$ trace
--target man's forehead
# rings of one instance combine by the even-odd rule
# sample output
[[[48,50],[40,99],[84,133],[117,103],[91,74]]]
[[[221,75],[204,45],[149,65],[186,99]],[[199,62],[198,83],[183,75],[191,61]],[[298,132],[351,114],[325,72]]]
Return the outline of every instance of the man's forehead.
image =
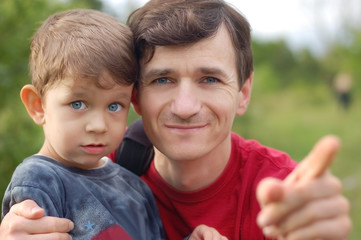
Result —
[[[222,50],[229,50],[232,52],[234,52],[233,44],[231,36],[228,29],[225,24],[221,24],[218,30],[215,34],[197,41],[184,44],[164,45],[155,45],[149,46],[145,48],[144,54],[140,62],[143,66],[147,64],[153,60],[154,56],[159,54],[164,55],[166,51],[170,54],[178,51],[185,55],[186,54],[193,49],[197,49],[201,48],[207,50],[211,49],[214,47],[211,43],[217,42],[221,44]]]

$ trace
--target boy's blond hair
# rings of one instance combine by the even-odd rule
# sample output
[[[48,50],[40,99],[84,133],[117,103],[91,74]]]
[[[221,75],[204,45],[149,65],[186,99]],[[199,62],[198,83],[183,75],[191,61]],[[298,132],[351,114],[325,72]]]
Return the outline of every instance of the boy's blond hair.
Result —
[[[128,27],[121,23],[115,18],[99,11],[86,9],[75,9],[57,13],[49,17],[36,32],[32,38],[30,60],[30,71],[33,84],[41,96],[43,96],[47,88],[57,81],[68,77],[76,79],[80,78],[95,79],[97,82],[103,73],[109,74],[117,83],[129,85],[135,82],[137,71],[137,64],[134,53],[132,34]]]

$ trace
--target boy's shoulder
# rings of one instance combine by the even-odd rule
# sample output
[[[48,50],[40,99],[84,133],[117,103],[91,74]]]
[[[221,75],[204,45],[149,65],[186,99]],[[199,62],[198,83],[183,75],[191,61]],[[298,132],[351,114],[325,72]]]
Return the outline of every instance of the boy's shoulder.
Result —
[[[48,185],[53,182],[55,178],[58,178],[57,169],[58,168],[54,163],[55,161],[40,155],[33,155],[23,160],[25,161],[18,165],[14,172],[11,181],[12,186],[21,185],[27,185],[31,186],[35,184],[36,185],[41,183],[41,185]]]

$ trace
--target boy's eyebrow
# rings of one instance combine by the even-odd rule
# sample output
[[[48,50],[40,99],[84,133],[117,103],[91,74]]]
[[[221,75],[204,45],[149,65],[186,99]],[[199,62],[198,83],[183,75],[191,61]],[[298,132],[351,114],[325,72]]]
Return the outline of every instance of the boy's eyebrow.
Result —
[[[122,98],[127,99],[131,99],[131,94],[120,92],[122,93],[117,94],[119,98],[121,98],[124,99]]]
[[[87,91],[72,91],[68,93],[68,96],[71,96],[77,98],[82,98],[86,96],[87,95]]]
[[[83,90],[85,91],[78,91],[69,93],[68,95],[76,98],[83,98],[88,96],[92,93],[87,92],[89,91]],[[131,94],[126,93],[122,92],[115,92],[111,94],[114,96],[112,97],[121,98],[129,99],[131,98]]]

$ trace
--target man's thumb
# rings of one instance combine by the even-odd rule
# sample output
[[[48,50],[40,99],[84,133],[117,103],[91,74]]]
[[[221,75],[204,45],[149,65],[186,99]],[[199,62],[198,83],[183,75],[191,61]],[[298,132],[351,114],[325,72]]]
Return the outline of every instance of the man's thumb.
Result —
[[[40,208],[36,203],[35,201],[31,200],[23,200],[25,201],[16,204],[11,207],[10,211],[19,216],[22,216],[29,219],[38,219],[44,216],[45,212],[44,209]]]

